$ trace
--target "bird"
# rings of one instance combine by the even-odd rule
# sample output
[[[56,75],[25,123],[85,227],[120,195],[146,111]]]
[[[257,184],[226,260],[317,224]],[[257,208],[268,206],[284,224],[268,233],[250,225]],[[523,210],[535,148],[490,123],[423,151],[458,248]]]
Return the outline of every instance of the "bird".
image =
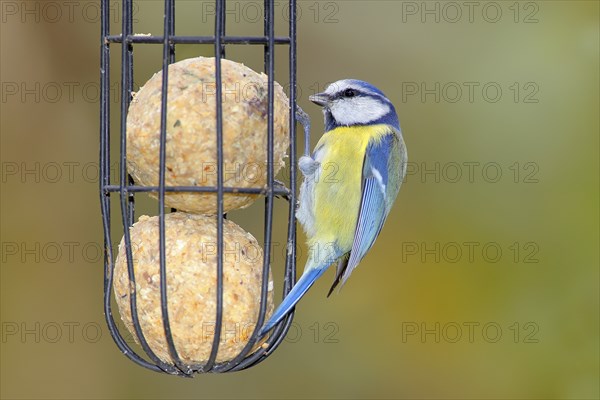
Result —
[[[307,236],[308,258],[302,275],[260,331],[262,337],[289,313],[314,283],[332,265],[337,263],[335,278],[327,296],[328,298],[336,287],[341,288],[372,246],[380,232],[396,198],[406,173],[407,151],[396,111],[392,103],[383,92],[371,84],[358,79],[343,79],[328,85],[324,92],[309,96],[309,100],[322,108],[324,116],[325,131],[312,153],[299,157],[298,166],[304,178],[300,190],[296,216]]]

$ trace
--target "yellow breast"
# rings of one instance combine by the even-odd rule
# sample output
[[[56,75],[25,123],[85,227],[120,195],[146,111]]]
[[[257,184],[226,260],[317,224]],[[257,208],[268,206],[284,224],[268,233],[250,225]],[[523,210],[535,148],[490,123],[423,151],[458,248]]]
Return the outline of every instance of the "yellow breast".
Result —
[[[322,164],[315,188],[315,203],[316,231],[314,236],[309,239],[309,244],[314,245],[318,243],[336,244],[340,249],[349,251],[351,249],[357,222],[362,193],[361,188],[363,163],[366,149],[370,140],[378,141],[384,134],[389,133],[390,129],[387,125],[372,125],[374,126],[340,127],[330,131],[323,135],[316,148],[316,159]]]

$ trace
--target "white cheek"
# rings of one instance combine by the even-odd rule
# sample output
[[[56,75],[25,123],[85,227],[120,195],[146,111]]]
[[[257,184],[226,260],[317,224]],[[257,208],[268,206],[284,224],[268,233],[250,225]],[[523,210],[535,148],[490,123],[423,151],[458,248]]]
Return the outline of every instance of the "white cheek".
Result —
[[[357,97],[350,99],[340,99],[334,103],[330,110],[337,123],[342,125],[365,124],[376,120],[384,116],[391,111],[388,105],[370,97]]]

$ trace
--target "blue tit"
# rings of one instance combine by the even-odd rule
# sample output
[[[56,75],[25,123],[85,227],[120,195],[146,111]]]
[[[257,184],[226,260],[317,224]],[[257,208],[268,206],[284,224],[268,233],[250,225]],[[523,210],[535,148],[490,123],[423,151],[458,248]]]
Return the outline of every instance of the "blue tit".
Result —
[[[304,176],[299,195],[299,204],[296,215],[307,235],[309,255],[303,274],[262,329],[261,334],[266,333],[288,313],[321,275],[333,264],[337,262],[336,275],[328,297],[336,286],[342,287],[376,240],[395,200],[406,172],[407,153],[395,108],[383,92],[367,82],[351,79],[338,81],[328,86],[324,92],[309,97],[310,101],[324,108],[325,131],[311,156],[304,156],[299,159],[299,168]]]

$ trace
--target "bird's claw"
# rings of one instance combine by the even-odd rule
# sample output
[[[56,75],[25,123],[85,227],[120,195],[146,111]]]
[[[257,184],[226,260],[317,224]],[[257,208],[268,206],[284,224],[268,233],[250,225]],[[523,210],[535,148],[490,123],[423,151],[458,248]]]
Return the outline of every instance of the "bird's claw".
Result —
[[[305,126],[310,123],[310,118],[306,112],[299,106],[297,104],[296,109],[296,119],[301,125]]]
[[[286,187],[286,186],[283,182],[276,180],[274,180],[273,190],[282,190],[286,192],[285,194],[280,194],[276,195],[276,198],[280,196],[288,201],[290,200],[290,189]]]
[[[303,110],[297,105],[296,108],[296,120],[303,126],[304,130],[304,140],[305,138],[304,145],[305,143],[304,155],[306,156],[310,155],[310,131],[311,125],[310,118],[307,113]]]

